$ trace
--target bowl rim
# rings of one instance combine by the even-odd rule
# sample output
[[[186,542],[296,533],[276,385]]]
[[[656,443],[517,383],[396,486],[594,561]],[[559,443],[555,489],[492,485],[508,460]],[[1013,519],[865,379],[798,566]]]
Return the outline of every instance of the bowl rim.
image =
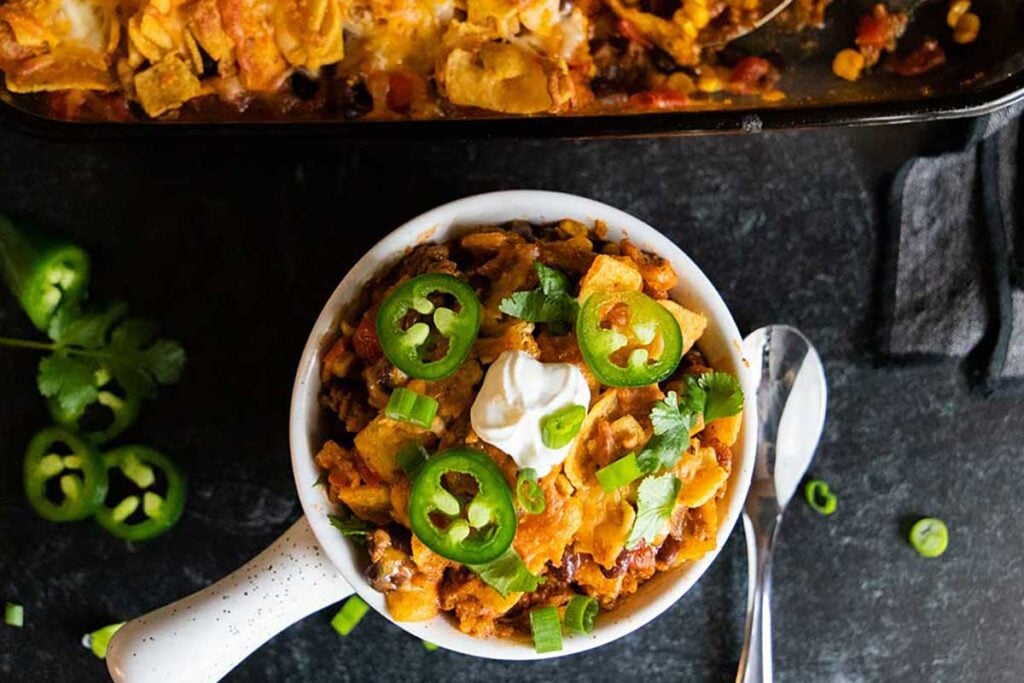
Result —
[[[538,654],[527,641],[498,638],[479,638],[462,633],[443,616],[424,622],[395,622],[389,614],[383,595],[372,589],[362,577],[362,564],[352,544],[331,526],[328,516],[332,508],[322,488],[315,485],[320,474],[313,458],[321,445],[316,435],[324,414],[319,402],[321,348],[350,304],[355,305],[366,281],[417,245],[450,236],[461,228],[523,219],[535,223],[570,218],[590,223],[599,220],[606,224],[610,239],[628,238],[639,246],[670,260],[680,278],[671,298],[704,312],[709,324],[701,341],[716,348],[712,365],[736,373],[748,398],[754,396],[754,381],[743,356],[742,337],[718,290],[680,247],[650,225],[633,216],[601,202],[571,194],[539,190],[508,190],[468,196],[442,205],[418,215],[384,236],[351,267],[324,305],[308,337],[295,376],[289,418],[289,438],[293,472],[300,503],[323,550],[355,592],[384,617],[412,635],[446,649],[473,656],[503,660],[539,660],[576,654],[611,642],[644,626],[678,601],[700,579],[718,555],[739,519],[752,475],[756,440],[756,407],[750,399],[746,403],[739,438],[733,449],[733,465],[726,494],[719,502],[719,521],[715,550],[670,572],[659,572],[599,622],[591,634],[566,637],[562,652]]]

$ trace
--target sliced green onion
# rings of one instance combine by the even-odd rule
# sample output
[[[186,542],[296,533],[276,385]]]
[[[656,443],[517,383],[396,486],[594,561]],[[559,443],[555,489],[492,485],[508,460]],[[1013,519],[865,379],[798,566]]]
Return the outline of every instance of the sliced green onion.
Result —
[[[556,652],[562,650],[562,638],[561,625],[558,610],[552,606],[532,609],[530,613],[530,620],[535,650],[538,653]]]
[[[837,497],[831,492],[828,484],[822,480],[814,479],[807,482],[804,488],[804,495],[807,502],[810,507],[825,516],[829,516],[835,512],[837,508]]]
[[[5,605],[5,625],[20,628],[24,626],[24,610],[22,605],[14,603],[8,602]]]
[[[529,514],[539,514],[544,512],[546,508],[546,500],[544,492],[539,484],[536,470],[532,468],[525,468],[518,473],[516,484],[516,496],[521,507]]]
[[[105,659],[109,643],[114,634],[125,624],[122,622],[105,626],[91,633],[84,635],[82,639],[82,645],[91,650],[94,655],[100,659]]]
[[[574,595],[566,607],[564,615],[564,622],[567,628],[578,633],[587,634],[592,633],[599,610],[598,602],[591,596]]]
[[[438,650],[439,646],[437,644],[427,641],[422,641],[423,646],[426,651],[431,652]]]
[[[328,483],[328,474],[326,471],[322,471],[313,485],[314,488],[322,486],[326,486]]]
[[[587,412],[586,407],[581,405],[568,405],[542,418],[540,423],[542,440],[545,446],[555,449],[562,448],[570,444],[573,439],[579,432]]]
[[[643,476],[643,473],[638,464],[635,453],[631,453],[596,471],[597,478],[603,489],[607,492],[612,492]]]
[[[408,389],[400,387],[394,390],[389,399],[385,409],[385,414],[392,419],[411,423],[429,430],[437,411],[438,405],[436,400],[430,397],[422,395]]]
[[[927,558],[938,557],[944,553],[948,545],[948,529],[944,522],[937,518],[921,518],[912,526],[909,536],[909,542],[920,555]]]
[[[401,469],[406,473],[410,480],[414,479],[427,460],[428,454],[423,445],[417,442],[411,442],[400,450],[396,457],[397,462]]]
[[[335,631],[342,636],[348,636],[358,624],[368,611],[370,607],[358,595],[354,595],[345,601],[341,608],[331,621],[331,624]]]

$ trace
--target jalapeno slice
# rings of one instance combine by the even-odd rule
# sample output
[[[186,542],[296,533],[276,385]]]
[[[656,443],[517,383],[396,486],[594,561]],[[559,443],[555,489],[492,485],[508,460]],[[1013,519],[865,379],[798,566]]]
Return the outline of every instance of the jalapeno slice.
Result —
[[[51,427],[37,433],[30,442],[25,455],[23,471],[25,492],[29,502],[38,514],[45,519],[57,522],[80,520],[91,516],[102,503],[108,488],[107,473],[101,458],[92,445],[68,430],[60,427]]]
[[[482,564],[499,558],[511,545],[517,530],[517,517],[511,489],[497,466],[486,454],[466,448],[455,448],[436,455],[427,460],[417,475],[411,487],[408,510],[412,531],[430,549],[448,559],[465,564]]]
[[[41,330],[46,330],[55,312],[61,305],[80,300],[85,294],[89,280],[90,264],[88,255],[80,248],[72,244],[61,242],[40,234],[20,229],[0,215],[0,278],[5,281],[35,326]]]
[[[660,382],[672,374],[680,362],[683,340],[679,325],[669,311],[641,292],[599,292],[590,296],[581,308],[577,320],[577,335],[583,358],[598,379],[604,384],[615,387],[643,386]]]
[[[93,443],[102,444],[118,436],[134,424],[140,411],[142,400],[137,393],[127,389],[121,390],[113,385],[111,373],[102,368],[94,373],[94,382],[98,390],[95,400],[77,412],[69,412],[63,409],[57,399],[49,399],[50,414],[57,423],[80,434]]]
[[[443,378],[455,372],[469,354],[478,332],[480,321],[480,303],[473,288],[462,280],[448,274],[433,273],[418,276],[402,284],[383,301],[376,318],[377,334],[383,351],[389,361],[411,377],[431,380]]]
[[[126,540],[141,541],[156,537],[174,526],[181,516],[185,500],[185,480],[179,468],[163,453],[142,445],[127,445],[104,453],[102,458],[111,482],[110,491],[96,513],[96,521],[112,535]]]

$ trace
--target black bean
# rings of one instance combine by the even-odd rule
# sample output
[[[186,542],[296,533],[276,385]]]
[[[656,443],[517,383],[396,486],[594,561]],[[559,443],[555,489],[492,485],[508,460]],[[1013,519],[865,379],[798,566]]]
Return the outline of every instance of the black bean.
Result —
[[[338,90],[338,111],[346,119],[359,118],[373,110],[373,98],[366,86],[360,79],[350,79],[342,82]]]
[[[293,94],[298,98],[302,100],[311,100],[316,96],[320,88],[320,83],[301,71],[297,71],[292,74],[290,81],[290,87]]]

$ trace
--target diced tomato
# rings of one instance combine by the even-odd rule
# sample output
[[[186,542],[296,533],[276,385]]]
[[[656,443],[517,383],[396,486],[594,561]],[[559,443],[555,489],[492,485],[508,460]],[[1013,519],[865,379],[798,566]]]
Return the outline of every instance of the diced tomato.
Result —
[[[894,50],[896,41],[905,30],[907,22],[907,16],[901,13],[890,14],[883,4],[876,4],[871,13],[862,16],[859,22],[856,40],[856,44],[861,47],[884,49],[890,52]]]
[[[326,382],[332,374],[332,368],[334,361],[338,359],[345,351],[345,343],[343,338],[339,337],[333,344],[323,358],[321,365],[321,377],[322,381]]]
[[[729,78],[729,83],[744,92],[755,90],[759,85],[763,85],[772,71],[771,63],[764,58],[753,56],[748,56],[741,59],[732,69]]]
[[[632,94],[629,99],[630,103],[637,107],[653,109],[673,109],[683,107],[690,103],[688,97],[684,94],[675,91],[664,89],[650,90]]]
[[[945,63],[946,59],[945,53],[936,40],[927,38],[922,44],[912,52],[891,62],[892,69],[901,76],[908,77],[917,76]]]
[[[887,22],[883,19],[869,14],[861,17],[859,22],[856,40],[856,44],[860,46],[871,47],[875,47],[881,49],[885,46],[886,40],[886,30]]]
[[[648,38],[640,32],[632,22],[626,19],[620,19],[617,26],[619,33],[631,41],[639,44],[644,47],[650,47],[653,45]]]
[[[352,342],[354,351],[368,364],[374,363],[384,357],[376,329],[376,306],[364,315],[353,335]]]
[[[389,73],[388,88],[386,102],[389,109],[397,113],[403,113],[409,110],[412,104],[416,90],[416,84],[414,80],[410,75],[399,71]]]

